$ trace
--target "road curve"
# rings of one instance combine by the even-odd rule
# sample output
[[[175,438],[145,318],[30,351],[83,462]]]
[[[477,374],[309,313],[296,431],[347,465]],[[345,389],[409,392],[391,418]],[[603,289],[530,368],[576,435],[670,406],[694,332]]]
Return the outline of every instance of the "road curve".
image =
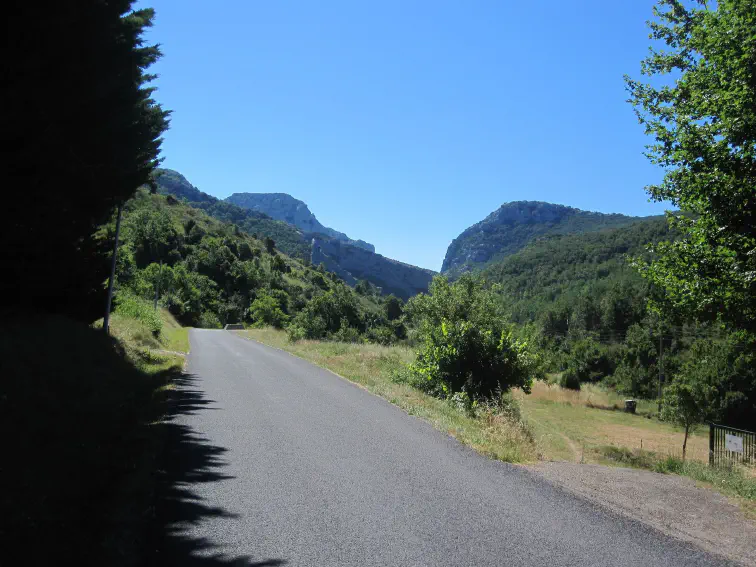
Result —
[[[185,557],[173,562],[188,565],[405,566],[569,566],[671,566],[724,565],[728,563],[640,524],[613,514],[565,492],[516,467],[486,459],[418,419],[329,372],[279,350],[244,339],[228,331],[191,330],[188,377],[179,387],[195,401],[175,418],[193,444],[215,455],[191,473],[184,472],[177,498],[196,512],[169,527]],[[172,564],[166,549],[161,564]]]

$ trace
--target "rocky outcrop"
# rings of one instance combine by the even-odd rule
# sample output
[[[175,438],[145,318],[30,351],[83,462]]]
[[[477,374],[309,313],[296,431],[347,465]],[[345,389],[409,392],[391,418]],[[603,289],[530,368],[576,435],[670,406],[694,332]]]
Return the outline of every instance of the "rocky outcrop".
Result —
[[[304,202],[284,193],[234,193],[225,200],[240,207],[259,211],[266,214],[272,218],[290,223],[306,233],[319,234],[348,243],[354,246],[375,252],[375,246],[361,240],[352,240],[345,234],[328,227],[322,225]]]
[[[313,267],[323,263],[327,270],[337,274],[349,285],[355,285],[359,279],[365,279],[382,288],[384,294],[392,293],[405,299],[422,292],[426,292],[435,272],[390,259],[376,253],[335,240],[314,238],[312,242],[312,260]]]
[[[505,204],[482,220],[467,229],[451,242],[442,266],[442,272],[453,276],[480,267],[514,253],[523,248],[535,238],[553,234],[569,234],[586,232],[629,225],[639,220],[639,217],[631,217],[619,214],[606,214],[586,211],[566,206],[534,201],[518,201]]]

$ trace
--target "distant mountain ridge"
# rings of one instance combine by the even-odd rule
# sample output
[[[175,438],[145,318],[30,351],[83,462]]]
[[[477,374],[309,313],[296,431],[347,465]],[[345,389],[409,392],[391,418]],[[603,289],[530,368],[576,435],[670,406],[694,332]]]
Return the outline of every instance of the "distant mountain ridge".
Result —
[[[436,272],[410,265],[346,243],[336,239],[329,240],[313,238],[311,265],[324,264],[327,270],[335,273],[350,285],[355,285],[359,279],[366,279],[383,289],[384,293],[392,293],[404,299],[427,291],[431,281]]]
[[[228,202],[246,209],[255,210],[266,214],[274,219],[287,222],[307,233],[321,234],[370,251],[375,252],[375,246],[361,240],[353,240],[343,233],[322,225],[304,202],[284,193],[245,193],[235,193],[225,199]]]
[[[504,204],[481,221],[471,226],[454,239],[448,248],[442,267],[442,272],[454,277],[466,271],[480,268],[517,252],[539,237],[564,234],[578,234],[610,228],[617,228],[630,225],[643,219],[643,217],[633,217],[620,214],[608,214],[585,211],[567,206],[535,201],[516,201]]]
[[[390,259],[375,253],[373,245],[360,241],[351,240],[344,234],[324,226],[314,217],[305,203],[286,194],[235,194],[233,199],[221,200],[201,191],[190,183],[183,175],[173,170],[160,169],[155,172],[154,179],[159,193],[172,195],[220,220],[234,224],[247,233],[272,238],[277,248],[291,257],[309,260],[314,265],[324,264],[328,270],[338,275],[350,285],[355,285],[358,279],[364,279],[383,289],[384,293],[392,293],[405,299],[426,290],[435,272]],[[231,201],[244,203],[250,206],[240,206]]]

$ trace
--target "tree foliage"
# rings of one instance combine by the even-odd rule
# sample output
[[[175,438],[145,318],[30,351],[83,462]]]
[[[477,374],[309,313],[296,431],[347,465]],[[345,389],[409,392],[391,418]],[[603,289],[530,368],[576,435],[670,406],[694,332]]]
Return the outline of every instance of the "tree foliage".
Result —
[[[153,76],[146,70],[161,56],[157,46],[144,44],[143,31],[153,23],[152,9],[131,10],[131,0],[112,1],[85,0],[67,5],[65,10],[44,9],[32,2],[12,2],[3,8],[5,20],[17,23],[6,27],[1,58],[5,109],[0,127],[4,148],[0,184],[13,193],[0,208],[5,271],[0,295],[4,302],[66,313],[88,321],[100,316],[105,305],[103,283],[108,273],[107,251],[111,243],[90,239],[99,224],[105,221],[118,203],[124,201],[146,182],[157,163],[162,133],[167,126],[167,114],[152,98],[154,89],[148,86]]]
[[[626,78],[627,86],[640,123],[654,139],[647,154],[652,162],[664,168],[665,176],[660,184],[647,187],[651,197],[658,201],[669,201],[685,213],[668,218],[683,235],[677,242],[656,245],[657,259],[641,266],[644,276],[666,290],[666,306],[697,317],[720,318],[753,332],[756,319],[756,208],[753,203],[756,184],[756,0],[721,0],[713,4],[701,1],[661,0],[654,11],[655,19],[649,23],[652,37],[656,42],[641,68],[642,74],[651,78],[648,83]]]
[[[282,310],[279,300],[266,293],[261,293],[252,303],[250,307],[250,316],[255,324],[272,326],[276,328],[283,328],[288,321],[288,317]]]
[[[528,391],[533,377],[534,361],[525,343],[517,339],[502,313],[499,300],[494,292],[486,288],[482,280],[466,274],[453,284],[440,275],[433,279],[428,294],[417,295],[408,302],[407,314],[419,327],[421,345],[416,362],[411,365],[416,385],[437,396],[448,398],[463,391],[471,400],[488,397],[516,386]]]

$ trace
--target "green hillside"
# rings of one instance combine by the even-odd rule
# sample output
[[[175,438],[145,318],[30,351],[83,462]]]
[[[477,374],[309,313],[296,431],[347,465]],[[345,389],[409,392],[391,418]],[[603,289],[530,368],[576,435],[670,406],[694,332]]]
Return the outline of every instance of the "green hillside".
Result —
[[[200,190],[194,186],[182,175],[174,170],[164,169],[157,169],[153,177],[158,193],[165,195],[173,195],[194,207],[204,210],[209,215],[223,221],[237,225],[241,230],[261,238],[270,238],[274,240],[277,247],[287,255],[303,260],[309,260],[310,254],[310,243],[303,233],[295,227],[285,222],[273,219],[267,215],[258,211],[246,209],[216,198]]]
[[[618,214],[607,214],[585,211],[570,207],[549,203],[530,201],[518,201],[504,204],[481,221],[471,226],[454,239],[448,248],[441,271],[455,277],[464,272],[482,268],[520,250],[537,238],[554,235],[577,234],[631,225],[641,219]]]
[[[622,333],[632,324],[640,321],[644,315],[648,285],[628,262],[628,256],[644,255],[648,244],[675,238],[664,218],[650,218],[627,227],[580,234],[550,236],[538,239],[520,251],[492,264],[481,272],[487,280],[501,284],[503,292],[510,304],[514,320],[520,323],[540,321],[548,332],[567,332],[568,328]]]
[[[389,343],[403,336],[403,327],[389,316],[386,306],[397,298],[379,296],[375,288],[363,282],[353,290],[335,275],[320,268],[313,268],[271,246],[271,240],[258,240],[235,225],[210,217],[206,212],[168,196],[150,193],[142,188],[125,206],[122,223],[122,244],[119,250],[117,273],[116,306],[134,296],[165,306],[182,324],[210,328],[238,322],[291,328],[291,332],[298,336],[313,338],[333,337],[345,340],[356,340],[360,336]],[[111,238],[116,224],[112,222],[101,229],[100,238]]]

